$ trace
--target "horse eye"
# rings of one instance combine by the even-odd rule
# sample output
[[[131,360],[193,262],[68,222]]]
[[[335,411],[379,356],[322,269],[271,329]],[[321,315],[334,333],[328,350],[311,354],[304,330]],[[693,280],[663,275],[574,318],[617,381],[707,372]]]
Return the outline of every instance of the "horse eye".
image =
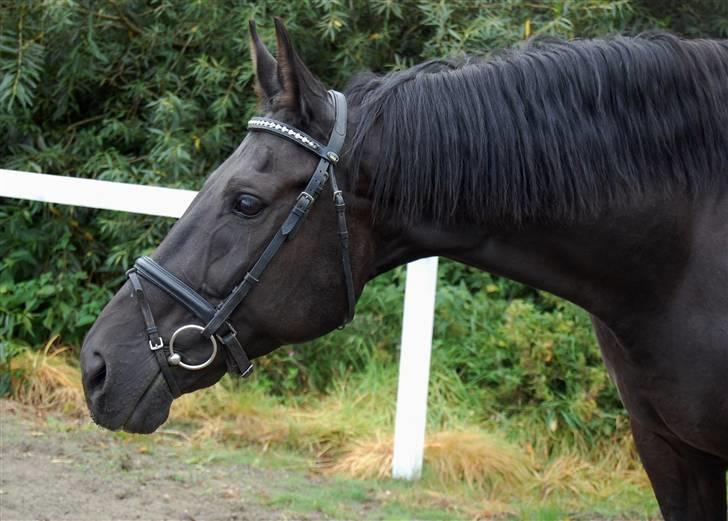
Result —
[[[234,211],[239,214],[245,217],[253,217],[260,213],[264,209],[265,205],[258,197],[248,194],[242,194],[237,200],[234,206]]]

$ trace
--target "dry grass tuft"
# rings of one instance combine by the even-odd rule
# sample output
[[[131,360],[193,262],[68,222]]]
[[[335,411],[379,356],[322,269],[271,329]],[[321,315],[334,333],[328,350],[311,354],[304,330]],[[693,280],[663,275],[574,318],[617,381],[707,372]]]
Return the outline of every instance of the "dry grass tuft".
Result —
[[[509,444],[504,440],[492,434],[479,430],[445,431],[436,433],[427,440],[425,450],[425,460],[443,483],[451,483],[464,482],[470,487],[493,493],[497,489],[510,489],[520,486],[530,478],[530,465],[527,456],[517,448]]]
[[[373,439],[354,442],[344,449],[342,456],[325,469],[326,473],[333,474],[343,474],[358,478],[369,479],[385,479],[391,475],[393,440],[391,436],[385,437],[379,435]]]
[[[42,351],[37,352],[27,351],[12,359],[12,369],[20,372],[20,376],[14,379],[12,383],[14,396],[19,402],[30,405],[42,410],[59,409],[72,414],[85,414],[86,409],[81,381],[78,368],[70,364],[67,355],[69,348],[56,346],[57,336],[49,340]]]
[[[593,467],[576,455],[571,454],[555,458],[551,461],[540,471],[534,473],[535,481],[534,485],[540,490],[543,500],[559,492],[570,492],[575,495],[590,494],[596,492],[596,486],[589,479],[585,479]]]
[[[628,489],[649,489],[649,481],[639,461],[631,434],[626,433],[622,436],[615,437],[610,444],[593,448],[591,452],[586,454],[574,448],[571,452],[562,451],[549,458],[538,458],[532,481],[528,493],[535,492],[543,499],[557,496],[563,498],[569,497],[577,499],[575,507],[579,506],[578,498],[591,497],[607,500],[611,497],[619,495]]]
[[[463,483],[472,488],[492,493],[497,489],[518,487],[531,479],[531,472],[528,458],[517,449],[494,435],[476,429],[438,432],[428,436],[425,445],[425,464],[431,473],[444,485],[450,485]],[[391,471],[393,442],[391,437],[384,437],[380,435],[370,440],[354,443],[344,450],[342,456],[326,470],[331,473],[341,473],[360,478],[384,479],[388,477]]]

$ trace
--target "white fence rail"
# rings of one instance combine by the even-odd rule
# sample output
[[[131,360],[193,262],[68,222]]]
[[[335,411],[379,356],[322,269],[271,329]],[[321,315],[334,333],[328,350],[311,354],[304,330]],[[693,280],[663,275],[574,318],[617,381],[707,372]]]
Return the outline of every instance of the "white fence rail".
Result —
[[[195,191],[77,178],[0,169],[0,196],[44,202],[80,206],[94,208],[177,218],[181,216],[196,194]]]
[[[437,257],[418,261],[408,264],[405,295],[394,448],[392,473],[395,478],[416,479],[420,476],[423,457],[431,347],[437,275]],[[0,169],[0,196],[44,202],[179,218],[197,193],[193,191],[60,176]]]

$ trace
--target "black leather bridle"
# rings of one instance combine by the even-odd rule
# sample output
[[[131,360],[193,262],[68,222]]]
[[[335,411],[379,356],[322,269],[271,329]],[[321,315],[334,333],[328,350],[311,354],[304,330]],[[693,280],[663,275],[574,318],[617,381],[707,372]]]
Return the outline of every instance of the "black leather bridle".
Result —
[[[334,176],[334,166],[339,160],[339,154],[346,136],[347,106],[344,95],[335,91],[328,91],[335,109],[335,118],[328,144],[323,145],[305,133],[276,120],[259,117],[252,118],[248,123],[248,130],[268,132],[296,143],[319,157],[319,161],[304,191],[300,193],[290,213],[258,259],[225,299],[215,306],[150,257],[140,257],[127,273],[133,289],[133,296],[139,304],[145,323],[150,348],[157,358],[163,375],[174,397],[178,397],[181,393],[170,367],[177,366],[190,370],[202,369],[212,363],[217,353],[217,339],[226,347],[228,370],[245,378],[252,372],[253,366],[245,350],[237,338],[237,332],[229,321],[230,316],[260,280],[265,270],[285,242],[292,239],[329,179],[333,190],[333,198],[338,220],[338,230],[348,309],[344,324],[350,322],[354,314],[355,296],[349,251],[345,201]],[[142,278],[157,286],[199,318],[205,325],[188,324],[177,329],[166,343],[157,327],[150,307],[144,293]],[[174,342],[180,331],[195,329],[212,343],[212,354],[204,363],[194,365],[184,363],[179,353],[174,352]],[[163,353],[166,345],[169,354]]]

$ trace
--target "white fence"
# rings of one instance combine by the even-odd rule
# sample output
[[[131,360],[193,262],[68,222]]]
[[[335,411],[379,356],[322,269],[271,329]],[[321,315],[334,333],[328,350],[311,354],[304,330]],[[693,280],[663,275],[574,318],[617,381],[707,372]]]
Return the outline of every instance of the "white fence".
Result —
[[[437,277],[437,257],[412,262],[408,266],[405,292],[394,448],[392,473],[395,478],[416,479],[420,476],[423,457],[431,347]],[[68,177],[0,169],[0,196],[44,202],[179,218],[197,193],[193,191]]]
[[[196,194],[195,191],[77,178],[0,169],[0,196],[45,202],[152,215],[179,218],[184,212]]]

